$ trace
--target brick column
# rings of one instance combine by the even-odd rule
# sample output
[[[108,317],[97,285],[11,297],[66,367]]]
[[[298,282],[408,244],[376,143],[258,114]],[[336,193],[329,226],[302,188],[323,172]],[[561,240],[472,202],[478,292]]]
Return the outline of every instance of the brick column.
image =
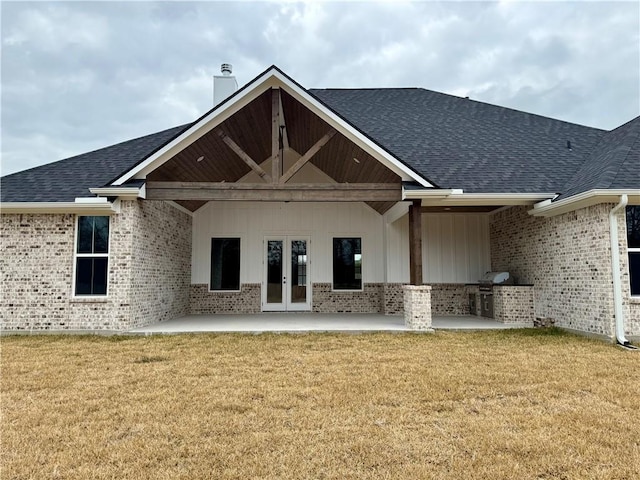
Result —
[[[427,285],[413,286],[415,285],[403,285],[404,309],[405,326],[413,330],[432,331],[431,300],[431,287]]]

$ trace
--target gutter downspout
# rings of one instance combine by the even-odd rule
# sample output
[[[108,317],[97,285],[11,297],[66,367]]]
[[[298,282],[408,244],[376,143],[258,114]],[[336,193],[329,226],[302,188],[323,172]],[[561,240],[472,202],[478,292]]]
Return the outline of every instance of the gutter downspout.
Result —
[[[612,273],[613,281],[613,291],[615,322],[615,336],[618,343],[624,346],[628,345],[629,343],[625,336],[624,329],[624,320],[622,304],[622,292],[620,276],[621,276],[620,267],[620,257],[618,239],[618,224],[616,218],[616,213],[627,205],[628,199],[628,195],[624,194],[620,196],[620,202],[609,212],[611,252]]]

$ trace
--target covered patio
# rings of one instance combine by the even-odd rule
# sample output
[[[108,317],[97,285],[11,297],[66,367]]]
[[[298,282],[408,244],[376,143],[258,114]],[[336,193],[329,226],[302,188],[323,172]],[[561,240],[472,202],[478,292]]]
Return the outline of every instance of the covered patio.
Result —
[[[287,332],[349,332],[353,333],[364,332],[417,332],[406,326],[403,315],[364,314],[288,313],[261,313],[259,314],[236,314],[190,315],[133,329],[126,333],[143,335],[206,332],[240,332],[244,333]],[[433,316],[431,327],[435,330],[481,330],[523,328],[531,328],[531,323],[502,323],[491,319],[468,315],[457,316]]]

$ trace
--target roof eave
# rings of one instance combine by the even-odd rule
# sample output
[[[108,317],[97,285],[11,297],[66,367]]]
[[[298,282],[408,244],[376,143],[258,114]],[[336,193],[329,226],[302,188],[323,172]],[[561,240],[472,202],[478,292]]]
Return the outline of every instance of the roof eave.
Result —
[[[486,206],[531,205],[544,200],[556,197],[557,193],[548,193],[544,192],[536,193],[466,193],[461,189],[451,189],[447,190],[435,189],[419,189],[403,190],[403,199],[410,200],[422,199],[422,204],[425,206],[437,205],[460,206],[475,206],[479,205]]]
[[[90,188],[89,191],[99,197],[117,197],[122,200],[133,200],[146,198],[146,186],[142,185],[141,187],[104,187]]]
[[[78,198],[73,202],[4,202],[0,203],[0,214],[71,214],[94,215],[111,215],[119,212],[119,206],[118,202],[111,203],[105,198],[88,197],[86,198]]]
[[[134,178],[143,179],[149,173],[167,161],[184,148],[204,135],[259,96],[267,89],[277,87],[285,87],[288,93],[322,119],[339,130],[344,136],[371,154],[384,165],[406,181],[414,181],[425,187],[434,187],[429,181],[418,174],[375,142],[369,138],[344,119],[331,110],[302,87],[276,67],[271,67],[246,85],[232,96],[214,108],[207,114],[150,156],[112,182],[111,186],[119,186]]]
[[[549,200],[545,200],[535,204],[533,209],[528,212],[531,216],[551,217],[594,205],[602,203],[617,203],[621,195],[627,195],[629,199],[629,204],[640,204],[640,189],[592,189],[555,202]]]

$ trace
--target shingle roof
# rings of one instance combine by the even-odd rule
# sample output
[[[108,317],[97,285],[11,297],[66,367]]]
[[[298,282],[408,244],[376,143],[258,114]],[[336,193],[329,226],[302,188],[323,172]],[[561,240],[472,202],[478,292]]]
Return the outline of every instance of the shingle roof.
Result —
[[[418,88],[386,89],[340,89],[308,90],[311,94],[397,158],[441,188],[461,188],[468,193],[562,193],[566,196],[591,188],[590,184],[603,185],[597,188],[637,188],[639,183],[634,165],[638,162],[640,120],[636,119],[610,132]],[[123,174],[186,129],[188,124],[3,177],[1,181],[1,202],[39,202],[72,201],[77,197],[90,195],[89,188],[103,186]],[[609,166],[605,171],[598,170],[604,162]]]
[[[633,188],[640,189],[640,116],[603,135],[600,141],[577,172],[562,190],[562,194],[555,200],[559,200],[593,189],[620,189]]]
[[[187,124],[76,156],[2,177],[1,182],[1,202],[58,202],[73,201],[77,197],[94,196],[89,192],[89,188],[103,186],[134,165],[186,128]]]
[[[406,89],[341,89],[311,90],[310,92],[399,158],[442,188],[460,188],[469,193],[491,192],[558,193],[575,173],[605,131],[423,89]],[[572,149],[567,149],[567,141],[571,141]]]

